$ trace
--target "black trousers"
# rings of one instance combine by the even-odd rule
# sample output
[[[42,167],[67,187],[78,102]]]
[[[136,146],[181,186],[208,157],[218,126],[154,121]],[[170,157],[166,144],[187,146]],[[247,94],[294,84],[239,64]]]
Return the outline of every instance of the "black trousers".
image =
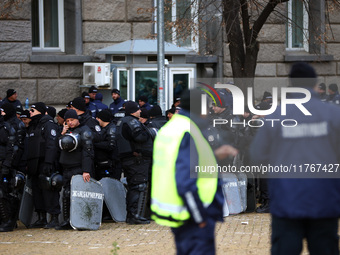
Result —
[[[138,213],[138,208],[137,210],[139,198],[142,192],[147,192],[147,190],[141,191],[138,186],[139,184],[143,184],[147,185],[148,179],[148,174],[151,162],[151,159],[145,158],[138,158],[136,157],[132,158],[126,159],[122,161],[122,165],[124,172],[125,177],[126,175],[128,186],[127,195],[126,197],[128,218]]]
[[[38,172],[37,174],[32,176],[32,189],[34,204],[36,212],[42,212],[40,213],[46,212],[50,214],[60,214],[61,211],[60,208],[59,200],[60,196],[58,191],[55,191],[45,190],[40,187],[39,175],[40,173],[41,175],[42,171],[43,164],[40,164],[38,168]]]
[[[271,241],[272,245],[271,250],[271,255],[297,255],[301,253],[302,249],[302,242],[304,238],[306,238],[310,255],[339,255],[339,238],[337,233],[338,229],[338,218],[318,219],[289,219],[272,216],[272,234]]]

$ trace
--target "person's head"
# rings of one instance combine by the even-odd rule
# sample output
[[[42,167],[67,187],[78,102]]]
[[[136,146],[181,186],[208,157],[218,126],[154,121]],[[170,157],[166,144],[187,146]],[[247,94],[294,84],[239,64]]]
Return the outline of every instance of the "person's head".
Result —
[[[329,94],[332,95],[338,92],[338,88],[337,84],[333,83],[329,85],[328,90]]]
[[[95,86],[91,86],[89,89],[89,92],[88,93],[91,99],[94,100],[95,100],[95,97],[98,92],[98,90]]]
[[[125,103],[125,113],[126,115],[130,115],[134,116],[138,118],[140,117],[140,113],[141,111],[138,104],[136,102],[132,101],[128,101],[126,102]]]
[[[71,103],[71,109],[75,110],[78,115],[79,115],[83,114],[86,110],[86,105],[84,99],[81,97],[76,97],[78,98],[74,98]]]
[[[69,128],[73,129],[79,126],[80,124],[77,113],[75,110],[71,109],[69,111],[68,109],[64,116],[66,123],[69,127]]]
[[[174,107],[170,108],[170,109],[166,111],[166,117],[170,120],[175,113],[176,111],[176,107]]]
[[[176,98],[173,105],[175,107],[179,106],[181,102],[181,98]]]
[[[84,100],[86,105],[89,104],[90,100],[90,96],[89,93],[85,92],[83,92],[81,96]]]
[[[160,116],[162,116],[162,110],[159,105],[156,105],[152,107],[148,112],[150,118],[154,118]]]
[[[30,114],[29,110],[25,110],[21,113],[20,117],[21,121],[25,124],[26,127],[28,127],[31,120],[30,118]]]
[[[32,117],[40,114],[45,115],[46,113],[46,105],[42,102],[38,102],[36,103],[31,105],[30,116]]]
[[[64,123],[65,119],[64,120],[65,114],[68,109],[64,108],[65,109],[60,110],[57,114],[56,118],[59,125],[62,125]]]
[[[314,88],[316,84],[317,80],[317,75],[313,67],[307,63],[303,62],[298,62],[292,65],[289,75],[291,86],[296,87]]]
[[[2,112],[1,114],[3,115],[5,120],[7,120],[11,118],[16,115],[16,110],[14,106],[10,103],[6,103],[1,106]]]
[[[6,93],[6,96],[9,101],[16,101],[17,99],[17,94],[16,90],[12,89],[8,89]]]
[[[148,119],[149,118],[148,111],[146,108],[139,109],[141,110],[139,121],[144,124]]]
[[[272,102],[272,94],[269,92],[265,91],[263,95],[262,101],[268,102]]]
[[[95,101],[96,100],[102,101],[103,99],[103,95],[101,93],[97,93],[95,97]]]
[[[106,126],[110,123],[112,119],[112,115],[110,111],[111,110],[105,109],[97,113],[96,118],[99,123],[101,127],[105,127]]]
[[[320,83],[317,88],[316,92],[320,94],[322,94],[326,93],[326,87],[325,83]]]
[[[47,106],[46,109],[46,114],[50,116],[54,119],[56,116],[56,109],[52,106]]]
[[[112,95],[112,99],[115,100],[119,99],[120,97],[120,91],[117,89],[112,89],[111,93]]]
[[[147,103],[148,101],[148,100],[147,96],[142,95],[142,97],[141,95],[138,99],[138,103],[140,107],[141,107]]]

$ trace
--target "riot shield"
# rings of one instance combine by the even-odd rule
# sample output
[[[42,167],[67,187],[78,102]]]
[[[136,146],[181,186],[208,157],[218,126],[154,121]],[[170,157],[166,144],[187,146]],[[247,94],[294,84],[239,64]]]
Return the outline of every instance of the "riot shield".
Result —
[[[19,215],[19,220],[28,228],[31,224],[37,220],[38,220],[38,217],[36,213],[34,213],[34,206],[32,186],[32,179],[26,177],[26,180],[20,206]]]
[[[70,222],[71,226],[75,229],[82,230],[98,230],[101,224],[103,205],[104,195],[102,186],[99,182],[92,178],[91,178],[89,182],[84,182],[82,175],[74,175],[71,180],[71,195],[70,218]]]
[[[247,175],[245,173],[237,172],[235,174],[238,180],[238,184],[240,192],[241,200],[242,210],[243,212],[246,211],[247,205]]]
[[[102,184],[104,195],[104,199],[105,203],[109,210],[110,214],[114,221],[119,222],[125,222],[127,213],[126,210],[126,189],[123,184],[123,183],[115,179],[107,177],[100,179],[100,183]]]
[[[231,173],[223,173],[222,176],[222,188],[223,194],[229,210],[229,214],[237,214],[242,212],[243,210],[242,206],[240,190],[239,189],[238,180],[235,174]]]

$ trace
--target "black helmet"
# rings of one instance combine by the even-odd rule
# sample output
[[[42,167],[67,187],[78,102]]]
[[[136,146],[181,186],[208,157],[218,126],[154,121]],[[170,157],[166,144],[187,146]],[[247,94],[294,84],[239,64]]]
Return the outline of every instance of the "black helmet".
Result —
[[[39,180],[40,188],[44,190],[59,191],[61,190],[63,183],[63,177],[57,172],[55,173],[54,173],[49,177],[45,175],[41,174],[39,176]]]
[[[22,189],[24,187],[25,183],[25,175],[21,172],[17,171],[17,173],[16,174],[14,179],[13,177],[14,184],[13,182],[13,187],[16,189]]]
[[[52,190],[55,191],[60,191],[62,189],[63,183],[63,176],[57,172],[55,173],[53,173],[50,178],[50,185]]]
[[[66,151],[70,152],[76,149],[78,145],[79,135],[74,135],[69,133],[67,134],[66,134],[59,139],[59,146],[62,150],[66,150]]]

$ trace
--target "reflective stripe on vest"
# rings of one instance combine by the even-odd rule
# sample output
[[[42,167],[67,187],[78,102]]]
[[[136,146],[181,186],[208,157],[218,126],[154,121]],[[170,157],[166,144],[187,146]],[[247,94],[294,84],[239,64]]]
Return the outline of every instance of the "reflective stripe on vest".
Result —
[[[216,167],[217,164],[212,150],[210,146],[195,123],[190,120],[189,118],[179,114],[175,114],[169,122],[159,130],[154,143],[153,165],[152,174],[151,209],[153,213],[152,218],[159,224],[172,227],[180,227],[184,222],[190,218],[190,214],[182,199],[178,194],[175,176],[176,170],[176,161],[179,155],[179,148],[185,133],[188,132],[191,136],[195,144],[199,159],[198,166],[212,166]],[[206,172],[202,173],[198,172],[198,177],[196,183],[198,190],[198,194],[204,206],[208,207],[214,199],[217,188],[217,172],[210,173]]]

